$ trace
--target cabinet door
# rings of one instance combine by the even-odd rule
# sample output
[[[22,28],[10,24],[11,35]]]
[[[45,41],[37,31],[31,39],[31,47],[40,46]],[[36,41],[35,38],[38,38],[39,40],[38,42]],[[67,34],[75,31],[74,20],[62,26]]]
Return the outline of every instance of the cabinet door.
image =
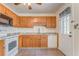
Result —
[[[7,7],[5,13],[7,16],[12,16],[12,14],[10,13],[12,13]]]
[[[34,26],[35,25],[46,25],[46,17],[40,16],[38,17],[33,17]]]
[[[36,47],[41,47],[41,39],[37,38],[39,39],[36,39],[35,44]]]
[[[18,42],[19,40],[18,46],[19,44],[19,48],[22,48],[23,46],[23,35],[20,35],[19,38]]]
[[[56,17],[51,17],[51,26],[52,28],[56,28]]]
[[[26,35],[26,38],[25,36],[26,39],[23,39],[23,46],[26,47],[33,47],[31,48],[35,47],[33,48],[37,47],[41,47],[41,42],[40,35]]]
[[[51,22],[52,24],[51,20],[52,18],[51,17],[47,17],[47,27],[50,28],[51,28]]]
[[[31,17],[19,17],[20,26],[18,27],[22,27],[31,28],[33,26],[32,19]]]
[[[28,17],[27,27],[29,28],[33,27],[33,21],[32,17]]]
[[[21,16],[19,20],[20,22],[20,27],[24,27],[25,25],[25,19],[22,17]]]
[[[19,27],[20,21],[19,23],[19,18],[16,14],[15,19],[14,21],[13,19],[13,23],[15,23],[15,27]]]
[[[48,47],[48,36],[46,35],[41,35],[41,47]]]
[[[47,47],[48,45],[48,36],[46,35],[22,35],[21,37],[20,35],[19,43],[19,47]]]
[[[32,47],[32,40],[31,35],[20,35],[19,38],[19,46],[20,48],[25,47]]]
[[[36,41],[37,37],[36,39],[35,35],[32,35],[31,37],[32,43],[32,47],[36,47]]]
[[[56,28],[56,17],[47,17],[47,27],[50,28]]]
[[[22,17],[19,17],[19,27],[22,27]]]
[[[5,51],[4,48],[4,40],[0,40],[0,56],[3,56],[5,52],[3,51]]]
[[[41,25],[45,25],[46,27],[46,17],[42,16],[41,18],[40,16],[40,23]]]
[[[39,17],[32,17],[33,23],[33,25],[39,25],[40,24],[40,20]]]
[[[32,37],[32,41],[33,47],[40,47],[41,45],[40,35],[33,35]]]
[[[1,3],[0,5],[0,13],[6,14],[5,13],[5,8]]]
[[[32,47],[32,36],[30,35],[25,35],[23,39],[23,47]]]

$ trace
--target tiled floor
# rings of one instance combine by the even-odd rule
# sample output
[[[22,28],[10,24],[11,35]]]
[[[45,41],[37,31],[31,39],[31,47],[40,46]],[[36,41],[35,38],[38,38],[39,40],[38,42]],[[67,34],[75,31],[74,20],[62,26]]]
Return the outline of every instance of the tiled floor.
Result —
[[[63,53],[62,53],[57,49],[49,49],[45,48],[47,49],[43,48],[21,48],[23,49],[19,49],[19,51],[17,55],[15,56],[64,56]]]

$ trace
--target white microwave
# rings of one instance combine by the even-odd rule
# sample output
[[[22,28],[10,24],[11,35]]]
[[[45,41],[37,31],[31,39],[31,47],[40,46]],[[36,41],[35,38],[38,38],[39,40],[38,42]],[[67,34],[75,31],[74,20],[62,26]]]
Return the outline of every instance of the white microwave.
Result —
[[[7,25],[11,26],[12,24],[12,18],[7,16],[3,14],[0,14],[0,25]]]

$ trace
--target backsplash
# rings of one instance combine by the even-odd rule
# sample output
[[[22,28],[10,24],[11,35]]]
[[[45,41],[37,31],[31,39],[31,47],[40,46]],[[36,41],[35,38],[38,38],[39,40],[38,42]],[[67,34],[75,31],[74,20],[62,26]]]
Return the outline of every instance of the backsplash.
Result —
[[[51,32],[56,32],[56,29],[52,28],[47,28],[43,26],[35,26],[32,28],[20,28],[8,27],[1,27],[0,25],[0,31],[1,29],[0,33],[7,33],[11,32],[9,33],[18,32],[33,32],[37,33],[38,31],[39,29],[40,31],[40,33]]]
[[[51,28],[47,28],[44,26],[34,26],[33,30],[36,32],[38,32],[40,30],[41,33],[50,32],[56,32],[56,29]]]

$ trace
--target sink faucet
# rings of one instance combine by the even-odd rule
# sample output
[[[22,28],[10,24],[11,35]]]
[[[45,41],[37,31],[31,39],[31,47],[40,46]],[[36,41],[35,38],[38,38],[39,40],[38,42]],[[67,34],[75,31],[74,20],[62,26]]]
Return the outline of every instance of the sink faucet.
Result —
[[[38,28],[38,33],[40,33],[40,28]]]

